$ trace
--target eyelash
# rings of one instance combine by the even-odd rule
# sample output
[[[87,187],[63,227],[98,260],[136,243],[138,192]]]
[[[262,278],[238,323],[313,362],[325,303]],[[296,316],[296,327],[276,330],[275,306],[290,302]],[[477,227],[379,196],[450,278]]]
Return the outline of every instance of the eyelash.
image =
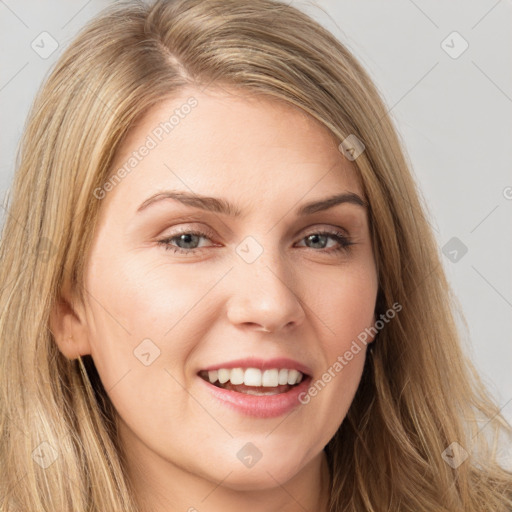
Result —
[[[331,231],[320,231],[318,232],[314,232],[303,237],[301,241],[312,235],[316,235],[327,236],[335,240],[339,244],[337,247],[328,249],[320,249],[308,248],[317,252],[323,252],[328,254],[335,253],[344,252],[348,253],[351,249],[349,247],[356,244],[340,231],[329,232]],[[157,241],[159,245],[163,245],[165,250],[169,250],[174,253],[185,254],[194,254],[202,250],[204,248],[184,249],[171,245],[170,242],[185,234],[208,238],[209,240],[213,237],[210,233],[191,230],[183,230],[183,231],[176,233],[171,236]]]

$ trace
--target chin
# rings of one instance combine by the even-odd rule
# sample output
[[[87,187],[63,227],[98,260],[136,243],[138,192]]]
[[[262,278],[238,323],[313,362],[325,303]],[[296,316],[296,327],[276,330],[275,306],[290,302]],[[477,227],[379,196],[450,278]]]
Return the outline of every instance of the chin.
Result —
[[[232,469],[232,471],[223,483],[223,487],[238,491],[262,491],[271,489],[284,484],[294,477],[302,469],[296,465],[292,464],[285,466],[277,466],[272,463],[260,466],[261,461],[257,465],[251,468],[242,468]],[[218,481],[218,474],[215,479]]]
[[[217,454],[215,463],[209,463],[207,467],[202,468],[204,476],[216,483],[223,479],[222,487],[240,491],[261,491],[271,489],[284,484],[292,479],[306,467],[311,462],[305,459],[306,453],[294,453],[289,449],[288,458],[283,458],[287,451],[285,446],[280,448],[274,448],[265,450],[259,459],[248,460],[245,465],[243,461],[245,453],[251,453],[248,447],[245,452],[239,449],[235,453],[235,457],[226,457],[226,453],[232,451],[228,449]],[[213,469],[215,473],[211,474]]]

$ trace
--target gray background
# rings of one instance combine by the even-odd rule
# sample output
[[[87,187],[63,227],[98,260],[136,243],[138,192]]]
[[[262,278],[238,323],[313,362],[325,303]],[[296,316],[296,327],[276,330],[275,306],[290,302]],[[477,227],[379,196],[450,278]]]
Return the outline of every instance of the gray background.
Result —
[[[412,169],[430,211],[430,221],[436,235],[447,275],[459,299],[469,327],[466,347],[507,418],[512,422],[512,289],[512,239],[511,235],[512,181],[510,166],[512,159],[512,69],[511,2],[500,0],[440,2],[413,0],[371,1],[322,0],[314,3],[296,0],[292,2],[321,22],[356,55],[374,79],[386,102],[404,143]],[[105,0],[29,1],[0,0],[0,37],[3,49],[0,64],[0,106],[1,124],[0,199],[4,198],[13,178],[16,149],[30,104],[42,80],[63,50],[86,21],[110,2]],[[43,54],[52,50],[53,38],[59,46],[50,56]],[[0,222],[8,214],[0,206]]]

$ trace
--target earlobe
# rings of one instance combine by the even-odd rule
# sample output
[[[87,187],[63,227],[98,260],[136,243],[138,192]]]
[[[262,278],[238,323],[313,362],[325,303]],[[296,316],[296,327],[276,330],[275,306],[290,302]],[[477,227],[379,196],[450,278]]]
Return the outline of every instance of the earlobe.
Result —
[[[90,354],[90,348],[85,321],[85,317],[74,309],[68,300],[61,296],[55,303],[50,314],[49,323],[49,328],[60,351],[65,357],[71,360],[76,359],[80,356]]]

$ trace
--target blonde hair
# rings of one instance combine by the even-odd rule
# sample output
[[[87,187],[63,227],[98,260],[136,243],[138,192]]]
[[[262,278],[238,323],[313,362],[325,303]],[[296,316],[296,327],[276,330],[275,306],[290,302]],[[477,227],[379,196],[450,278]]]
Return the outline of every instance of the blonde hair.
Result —
[[[459,308],[445,277],[440,256],[418,192],[386,108],[370,78],[344,46],[317,23],[296,8],[271,0],[177,0],[173,1],[118,3],[93,20],[64,52],[35,101],[25,131],[0,248],[0,340],[2,355],[0,362],[0,487],[1,511],[138,511],[117,437],[116,415],[90,358],[69,360],[59,351],[48,322],[63,289],[73,290],[79,299],[84,299],[83,274],[101,203],[93,194],[110,176],[113,158],[131,127],[151,107],[188,86],[224,85],[287,102],[315,117],[341,142],[352,133],[365,143],[365,151],[354,161],[369,205],[372,241],[379,273],[377,317],[394,303],[402,304],[401,312],[379,332],[348,415],[326,449],[332,477],[330,512],[390,511],[503,511],[512,509],[512,474],[498,464],[494,442],[500,432],[512,433],[462,349],[453,314]],[[442,452],[455,441],[468,452],[468,459],[454,469],[444,461]]]

